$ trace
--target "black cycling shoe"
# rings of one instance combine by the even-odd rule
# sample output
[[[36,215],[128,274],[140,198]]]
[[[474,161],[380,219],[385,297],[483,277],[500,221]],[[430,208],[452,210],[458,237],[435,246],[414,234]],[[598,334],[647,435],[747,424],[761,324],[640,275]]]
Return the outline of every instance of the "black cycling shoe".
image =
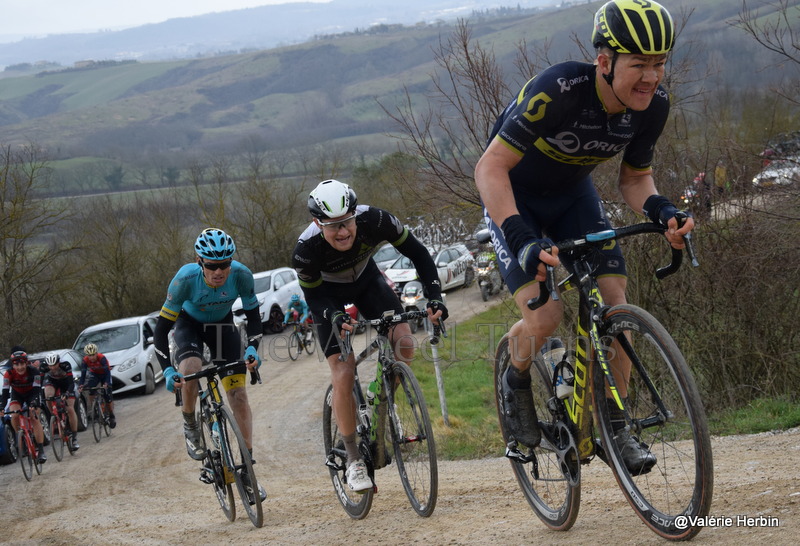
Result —
[[[44,464],[47,460],[47,458],[45,454],[43,449],[39,449],[37,453],[37,463],[42,464]]]
[[[187,449],[187,452],[192,459],[202,461],[205,455],[205,446],[201,431],[199,426],[191,427],[184,422],[184,429],[185,441]]]
[[[77,434],[73,433],[70,439],[73,451],[77,451],[80,447],[78,443],[77,436]]]
[[[637,476],[649,472],[657,462],[656,456],[649,450],[649,446],[639,441],[637,437],[633,435],[626,429],[622,429],[615,434],[614,442],[629,473],[633,476]]]
[[[115,417],[113,413],[109,415],[109,427],[113,430],[116,426],[117,425]]]
[[[541,433],[531,391],[530,389],[512,389],[508,383],[508,376],[512,366],[508,366],[502,378],[502,394],[504,426],[508,437],[530,448],[538,446],[541,440]]]
[[[250,478],[248,473],[243,470],[241,473],[241,478],[246,492],[249,498],[249,502],[251,505],[255,504],[254,493]],[[266,500],[267,496],[266,490],[258,483],[258,490],[261,501],[263,502]]]

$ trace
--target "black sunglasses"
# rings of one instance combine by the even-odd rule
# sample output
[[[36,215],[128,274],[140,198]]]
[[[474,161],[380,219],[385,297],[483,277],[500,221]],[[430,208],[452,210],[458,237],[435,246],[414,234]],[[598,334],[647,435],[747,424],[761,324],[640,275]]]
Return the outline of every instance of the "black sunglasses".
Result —
[[[202,266],[206,269],[212,271],[228,269],[231,265],[231,260],[225,262],[219,263],[210,264],[206,262],[201,262]]]

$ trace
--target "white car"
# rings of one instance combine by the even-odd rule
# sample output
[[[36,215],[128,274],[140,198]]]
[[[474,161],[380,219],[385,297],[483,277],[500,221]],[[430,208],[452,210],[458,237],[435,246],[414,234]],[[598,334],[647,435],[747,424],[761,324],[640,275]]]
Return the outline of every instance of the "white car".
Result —
[[[391,244],[385,244],[374,253],[372,257],[380,270],[384,271],[396,261],[396,260],[403,255]]]
[[[114,393],[121,393],[133,390],[140,390],[147,394],[153,393],[157,382],[163,380],[163,374],[155,353],[153,335],[156,319],[154,314],[149,315],[125,318],[94,325],[81,331],[72,348],[83,356],[83,350],[86,344],[93,343],[98,347],[99,352],[106,356],[111,367],[112,379],[112,389]]]
[[[437,269],[442,291],[462,286],[469,286],[474,279],[474,271],[473,267],[474,257],[464,244],[458,244],[449,246],[435,254],[433,259]],[[385,272],[400,290],[405,283],[418,278],[413,262],[405,256],[400,256]]]
[[[296,294],[302,297],[302,291],[300,287],[296,271],[288,266],[272,270],[254,273],[255,285],[255,290],[259,303],[262,326],[264,333],[280,333],[284,328],[283,321],[284,315],[292,295]],[[236,317],[244,317],[241,298],[237,298],[232,307],[233,312]]]
[[[752,180],[753,185],[757,187],[765,187],[796,184],[800,183],[800,156],[792,156],[784,159],[777,159],[772,161],[758,174]]]

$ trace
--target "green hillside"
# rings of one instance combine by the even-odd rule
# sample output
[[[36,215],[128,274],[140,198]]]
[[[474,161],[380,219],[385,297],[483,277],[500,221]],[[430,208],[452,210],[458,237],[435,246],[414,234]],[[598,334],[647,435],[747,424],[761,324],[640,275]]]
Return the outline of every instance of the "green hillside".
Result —
[[[406,87],[415,106],[425,105],[432,89],[431,75],[437,68],[433,53],[453,32],[452,25],[403,27],[384,26],[367,33],[355,33],[316,40],[302,45],[236,55],[158,63],[122,62],[99,62],[91,66],[0,80],[0,122],[5,143],[35,142],[47,148],[55,160],[79,157],[100,157],[131,165],[142,155],[169,154],[176,165],[185,161],[182,156],[205,151],[229,151],[241,146],[242,140],[257,138],[268,150],[295,149],[322,143],[345,142],[361,147],[361,153],[380,154],[397,146],[385,135],[397,129],[380,106],[391,108],[403,100]],[[721,62],[744,67],[766,65],[766,51],[731,23],[741,6],[725,0],[671,1],[670,7],[679,23],[694,8],[681,35],[674,59],[689,57],[707,92],[723,86],[728,91],[757,85],[763,88],[776,74],[763,71],[753,78],[754,70],[728,70]],[[540,13],[524,12],[506,17],[472,19],[473,38],[491,50],[510,75],[515,73],[513,60],[517,45],[524,40],[530,51],[546,50],[549,62],[582,56],[572,39],[577,35],[587,46],[592,16],[599,1]]]

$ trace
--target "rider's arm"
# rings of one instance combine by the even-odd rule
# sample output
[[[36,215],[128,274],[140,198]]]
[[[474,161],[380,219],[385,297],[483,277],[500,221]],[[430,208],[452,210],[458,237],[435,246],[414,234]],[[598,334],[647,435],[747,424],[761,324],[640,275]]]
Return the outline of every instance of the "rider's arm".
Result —
[[[168,335],[175,322],[159,314],[154,330],[154,338],[155,352],[162,369],[162,371],[171,366],[170,359],[169,342]]]
[[[429,300],[441,300],[441,289],[439,281],[438,272],[431,256],[427,249],[410,231],[404,241],[395,248],[399,251],[413,262],[417,272],[424,286],[425,294]]]
[[[247,329],[246,329],[248,340],[248,345],[257,350],[263,333],[259,308],[258,306],[251,309],[245,310],[245,316],[247,320]]]
[[[87,370],[86,357],[83,357],[80,361],[80,366],[81,374],[79,382],[79,386],[81,386],[82,387],[85,383],[86,376],[87,374]]]
[[[492,219],[496,225],[501,226],[508,217],[519,214],[511,186],[509,174],[510,170],[516,166],[522,158],[520,153],[507,147],[500,138],[495,138],[489,145],[476,165],[475,172],[475,181],[482,201]]]

